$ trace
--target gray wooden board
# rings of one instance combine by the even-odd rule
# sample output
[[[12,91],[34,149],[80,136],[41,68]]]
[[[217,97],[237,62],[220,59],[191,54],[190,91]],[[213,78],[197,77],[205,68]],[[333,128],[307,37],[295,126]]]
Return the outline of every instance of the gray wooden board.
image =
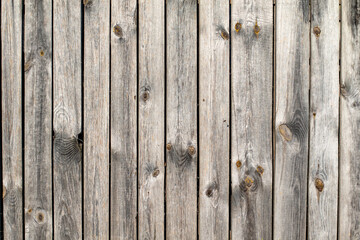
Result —
[[[232,142],[231,165],[232,190],[231,207],[231,229],[232,239],[272,239],[272,99],[273,45],[273,5],[271,1],[265,0],[251,1],[233,0],[231,7],[231,33],[232,40],[231,49],[232,113],[232,119],[231,138]]]
[[[291,0],[276,0],[276,17],[275,60],[276,64],[275,71],[275,88],[276,93],[275,100],[275,127],[274,131],[276,142],[275,153],[274,206],[274,224],[273,235],[274,239],[305,239],[306,235],[306,219],[308,155],[309,107],[309,66],[310,38],[309,34],[310,28],[310,6],[308,0],[293,1]]]
[[[22,239],[23,235],[23,197],[22,193],[23,189],[23,182],[22,173],[23,169],[22,162],[22,108],[21,104],[22,100],[22,18],[22,1],[1,1],[1,65],[2,107],[2,139],[2,153],[3,213],[3,223],[4,239]]]
[[[203,240],[218,239],[228,239],[229,235],[229,191],[230,186],[229,165],[230,161],[229,157],[230,133],[229,129],[230,111],[230,95],[229,64],[230,60],[229,35],[229,2],[221,0],[213,0],[209,1],[201,0],[199,4],[199,65],[199,123],[200,127],[199,132],[199,152],[200,156],[199,169],[200,173],[199,206],[199,239]]]
[[[164,163],[165,151],[164,135],[165,121],[164,117],[165,75],[165,44],[165,11],[164,9],[165,1],[161,0],[155,0],[151,1],[143,0],[139,0],[139,50],[139,86],[138,93],[139,97],[138,136],[139,170],[138,181],[139,194],[138,198],[139,230],[139,239],[164,239],[164,230],[165,226],[164,217],[165,212],[164,201],[164,182],[165,176]]]
[[[53,237],[52,180],[52,83],[52,28],[51,24],[52,14],[52,4],[51,0],[38,1],[34,0],[25,0],[25,45],[24,49],[25,53],[25,117],[25,169],[24,167],[25,175],[25,239],[49,239]]]
[[[173,0],[167,0],[167,68],[166,131],[167,135],[166,188],[166,239],[196,239],[197,235],[197,120],[197,0],[187,0],[183,1]]]
[[[92,0],[90,1],[85,1],[84,18],[84,239],[109,239],[109,152],[109,95],[110,57],[109,53],[110,49],[110,0]]]
[[[338,174],[338,136],[339,114],[339,57],[340,35],[339,12],[339,0],[313,0],[311,4],[311,73],[310,106],[310,137],[309,154],[308,205],[308,239],[337,239]]]
[[[82,235],[82,178],[81,174],[82,148],[82,141],[77,139],[82,130],[81,95],[82,88],[81,69],[81,2],[77,0],[65,0],[61,1],[53,1],[53,37],[54,44],[53,71],[53,130],[54,134],[53,147],[54,198],[54,239],[81,239]]]
[[[341,10],[342,8],[341,55],[341,90],[340,113],[340,179],[339,188],[340,192],[339,203],[339,239],[360,239],[360,182],[359,178],[360,172],[359,162],[360,154],[359,148],[360,142],[360,113],[359,109],[360,103],[360,42],[360,0],[350,0],[348,1],[342,1]]]
[[[111,1],[111,26],[112,30],[111,35],[111,214],[111,239],[137,239],[137,134],[137,30],[137,17],[136,0],[130,1]]]

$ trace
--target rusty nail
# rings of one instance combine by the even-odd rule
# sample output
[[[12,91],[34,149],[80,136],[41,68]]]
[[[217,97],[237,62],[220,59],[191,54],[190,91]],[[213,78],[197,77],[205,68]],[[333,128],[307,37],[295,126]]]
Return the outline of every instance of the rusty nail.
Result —
[[[257,23],[257,21],[254,27],[254,32],[256,35],[258,39],[259,31],[260,33],[260,28]]]
[[[315,27],[314,27],[313,31],[316,37],[319,38],[321,31],[319,27],[317,26]]]
[[[121,27],[117,24],[113,27],[113,31],[116,36],[120,38],[124,37],[123,36],[123,32]]]
[[[261,176],[264,172],[264,168],[263,167],[259,165],[257,168],[257,171]]]
[[[169,152],[172,148],[172,146],[169,142],[166,146],[166,148]]]
[[[188,148],[188,152],[190,155],[194,155],[196,152],[195,148],[193,146],[189,146]]]
[[[240,160],[239,159],[236,163],[236,165],[239,169],[242,165],[242,164]]]
[[[228,40],[229,39],[229,35],[225,30],[221,30],[221,36],[224,40]]]
[[[238,32],[241,30],[242,26],[242,24],[238,22],[235,24],[235,31]]]
[[[44,54],[45,54],[43,50],[40,50],[40,54],[39,52],[40,56],[44,56]]]
[[[248,176],[247,176],[245,180],[245,183],[247,187],[251,187],[254,181],[253,180],[253,179]]]

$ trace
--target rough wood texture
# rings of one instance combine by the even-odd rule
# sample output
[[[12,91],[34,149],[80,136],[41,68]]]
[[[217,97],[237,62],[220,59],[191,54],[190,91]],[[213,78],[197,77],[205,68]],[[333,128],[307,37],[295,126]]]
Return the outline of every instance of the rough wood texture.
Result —
[[[51,24],[52,14],[52,4],[50,0],[26,0],[25,5],[25,101],[25,181],[25,239],[51,239],[53,235],[52,212],[52,148],[52,84],[52,28]]]
[[[232,190],[231,207],[231,223],[232,229],[231,233],[233,239],[272,239],[272,95],[273,47],[273,5],[271,1],[264,0],[252,2],[242,0],[233,2],[231,10],[232,16],[231,34],[232,40],[231,62],[232,100],[232,119],[231,138],[232,142],[231,165]]]
[[[339,223],[339,239],[360,239],[360,179],[359,181],[360,169],[359,161],[360,155],[359,147],[360,143],[360,113],[359,109],[360,105],[360,41],[360,0],[351,0],[347,1],[342,1],[342,33],[341,56],[341,82],[340,123],[340,174]]]
[[[111,1],[111,26],[112,30],[111,35],[111,214],[111,239],[137,239],[137,134],[137,40],[136,29],[137,19],[136,0],[124,1]]]
[[[310,26],[309,22],[310,12],[308,0],[295,1],[289,0],[277,0],[276,5],[276,70],[275,74],[276,78],[275,127],[274,132],[276,140],[275,173],[274,192],[274,239],[305,239],[306,235],[306,219],[308,152],[309,103],[309,53],[310,41],[309,36]]]
[[[22,91],[22,1],[1,1],[1,54],[2,70],[1,74],[2,98],[2,152],[3,212],[3,227],[1,228],[4,232],[4,239],[22,239],[23,235],[23,202],[22,195],[23,185],[22,170],[22,112],[21,114]]]
[[[110,4],[109,0],[94,0],[90,1],[86,1],[84,17],[84,239],[109,239],[109,153],[109,85],[110,61],[109,56],[110,36]]]
[[[81,71],[81,2],[77,0],[62,0],[60,1],[53,1],[53,9],[54,18],[53,23],[54,51],[53,110],[53,130],[54,136],[53,149],[54,167],[53,165],[54,183],[54,235],[55,239],[81,239],[82,235],[82,180],[81,182],[82,140],[77,138],[81,132],[82,119],[81,106],[81,90],[82,86]]]
[[[167,5],[167,99],[167,119],[166,123],[167,133],[167,146],[166,191],[166,239],[196,239],[197,235],[197,26],[197,0],[187,0],[183,1],[173,0],[168,0]]]
[[[208,1],[202,0],[199,4],[200,17],[199,20],[199,35],[200,40],[199,44],[200,64],[199,68],[200,80],[199,105],[200,137],[199,135],[200,160],[199,219],[199,237],[201,240],[222,239],[228,239],[229,235],[229,189],[230,179],[229,172],[230,162],[229,155],[230,134],[229,129],[230,119],[229,102],[230,98],[229,67],[230,56],[229,41],[229,2],[221,0],[212,0]]]
[[[164,46],[165,30],[164,7],[165,1],[161,0],[139,0],[139,88],[139,112],[138,123],[139,130],[138,134],[139,170],[139,196],[138,201],[139,207],[138,211],[139,217],[139,239],[164,239],[164,216],[165,212],[164,201],[164,180],[165,176],[164,163],[164,152],[165,148],[164,137],[164,115],[165,77],[164,55],[165,45]]]
[[[313,0],[311,4],[311,62],[310,117],[309,174],[308,187],[309,191],[308,198],[308,239],[337,239],[338,176],[338,135],[339,113],[339,51],[340,35],[339,12],[339,0]]]

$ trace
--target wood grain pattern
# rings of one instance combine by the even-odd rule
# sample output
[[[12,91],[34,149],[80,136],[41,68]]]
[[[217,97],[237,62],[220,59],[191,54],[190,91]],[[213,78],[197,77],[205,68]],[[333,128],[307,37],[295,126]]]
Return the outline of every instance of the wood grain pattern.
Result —
[[[309,166],[308,195],[308,239],[337,239],[337,234],[338,179],[338,136],[339,114],[339,57],[340,35],[339,12],[339,0],[316,0],[311,2],[311,57],[310,124]]]
[[[23,235],[23,197],[22,193],[23,189],[23,177],[22,173],[23,169],[22,158],[22,108],[21,104],[22,100],[22,18],[22,1],[1,1],[1,75],[2,125],[1,139],[2,141],[2,172],[3,206],[2,227],[4,239],[22,239]]]
[[[166,197],[166,239],[196,239],[197,235],[197,0],[191,0],[180,1],[176,0],[168,0],[167,5],[167,71],[166,128],[167,138]]]
[[[137,17],[136,0],[130,1],[111,1],[111,25],[112,29],[111,38],[111,214],[111,239],[137,239],[137,130],[137,30]]]
[[[82,149],[82,139],[78,139],[82,129],[82,121],[81,90],[82,86],[81,71],[81,2],[74,0],[63,0],[59,1],[53,1],[53,29],[54,47],[53,100],[53,130],[54,134],[53,147],[53,156],[54,160],[53,164],[54,184],[54,239],[81,239],[82,235],[82,177],[81,173]]]
[[[229,153],[230,135],[229,126],[230,115],[229,106],[230,96],[229,63],[230,59],[229,38],[229,1],[215,0],[208,1],[202,0],[199,4],[200,17],[199,18],[199,65],[199,88],[199,112],[200,130],[199,143],[200,161],[199,166],[200,172],[199,207],[199,239],[203,240],[218,239],[228,239],[229,235],[229,187],[230,181],[229,170],[230,164]]]
[[[52,105],[52,41],[52,28],[51,24],[52,14],[52,4],[50,0],[36,1],[38,0],[25,0],[25,7],[25,87],[25,168],[25,239],[50,239],[53,235],[52,188]]]
[[[139,170],[138,181],[139,194],[138,203],[139,207],[138,211],[139,215],[139,239],[164,239],[164,230],[165,226],[164,217],[165,212],[164,201],[164,182],[165,176],[164,163],[165,159],[164,148],[165,150],[164,135],[165,121],[164,117],[165,85],[165,65],[164,58],[165,47],[164,43],[165,35],[165,27],[164,8],[165,1],[161,0],[155,0],[151,1],[143,0],[139,0],[139,86],[138,93],[139,97],[138,136]]]
[[[287,0],[278,0],[276,3],[276,37],[275,41],[276,49],[276,57],[275,78],[276,84],[275,115],[276,115],[274,132],[275,136],[276,152],[275,160],[274,205],[274,225],[273,234],[274,239],[306,239],[306,218],[308,155],[309,104],[309,57],[310,42],[309,29],[310,12],[308,0],[295,1]]]
[[[360,102],[360,42],[360,0],[350,0],[348,1],[343,1],[341,6],[342,14],[341,73],[340,129],[340,181],[339,188],[340,192],[339,203],[339,239],[360,239],[360,183],[359,176],[360,172],[359,163],[360,153],[359,149],[360,141],[360,114],[359,110]]]
[[[91,0],[86,2],[84,13],[84,239],[109,239],[109,152],[109,90],[110,84],[109,80],[110,72],[110,21],[109,17],[110,13],[110,4],[109,0]]]
[[[231,8],[232,18],[231,33],[232,41],[231,50],[232,112],[232,118],[231,139],[232,143],[231,164],[232,192],[231,205],[231,227],[232,239],[272,239],[272,94],[273,48],[273,3],[267,0],[253,1],[236,0],[232,2]]]

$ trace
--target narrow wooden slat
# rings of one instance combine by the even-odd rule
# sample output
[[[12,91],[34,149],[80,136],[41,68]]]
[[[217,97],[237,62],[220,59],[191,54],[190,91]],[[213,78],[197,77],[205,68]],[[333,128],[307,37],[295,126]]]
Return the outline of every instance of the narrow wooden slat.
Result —
[[[232,239],[272,239],[272,92],[273,50],[273,2],[266,0],[249,1],[239,0],[234,0],[231,5],[232,33],[231,67],[232,95],[232,130],[231,137],[232,141],[231,166],[232,189],[231,210]]]
[[[167,0],[167,89],[166,116],[167,140],[166,203],[166,239],[196,239],[197,235],[197,120],[197,0],[187,0],[183,1],[173,0]]]
[[[338,134],[339,112],[339,51],[340,35],[339,12],[339,0],[313,0],[311,4],[311,67],[310,112],[311,116],[310,120],[309,171],[308,189],[309,189],[308,199],[309,203],[308,214],[308,238],[320,240],[323,239],[337,239],[338,175]]]
[[[229,71],[230,52],[229,45],[229,2],[222,0],[212,0],[208,1],[202,0],[199,4],[199,10],[200,14],[199,21],[199,65],[199,92],[199,115],[200,127],[199,132],[200,172],[199,207],[199,237],[201,240],[220,239],[228,239],[229,233],[229,186],[230,182],[229,169],[229,165],[230,161],[229,156],[230,133],[229,128],[230,113],[229,96],[230,92]]]
[[[23,202],[22,195],[23,185],[22,170],[22,108],[21,104],[22,100],[22,9],[22,1],[1,1],[1,54],[2,70],[1,74],[2,98],[2,155],[3,209],[3,227],[2,227],[4,239],[22,239],[23,235]]]
[[[164,46],[165,30],[164,7],[165,1],[161,0],[139,0],[139,87],[138,91],[139,99],[138,133],[139,173],[138,177],[139,195],[138,202],[139,208],[138,212],[139,216],[139,239],[164,239],[164,180],[165,176],[164,165],[164,126],[164,110],[165,78],[164,56],[165,44]]]
[[[89,1],[85,1],[84,26],[84,239],[109,239],[109,135],[109,72],[110,58],[109,54],[110,42],[110,4],[109,0],[93,0]]]
[[[52,47],[52,28],[51,24],[52,14],[52,4],[51,0],[40,1],[34,0],[25,0],[25,7],[25,99],[25,170],[25,239],[51,239],[53,235],[52,192],[52,109]]]
[[[360,239],[360,182],[359,178],[360,172],[359,160],[360,156],[359,146],[360,144],[360,113],[359,109],[360,103],[360,97],[359,93],[360,89],[360,1],[356,0],[351,0],[347,1],[343,0],[341,7],[342,11],[341,52],[341,90],[340,113],[340,179],[339,188],[340,192],[339,205],[339,239]]]
[[[77,139],[82,130],[81,95],[82,84],[81,75],[81,2],[77,0],[64,0],[60,1],[53,1],[54,15],[53,19],[54,55],[53,106],[53,130],[54,134],[53,151],[54,164],[53,168],[54,180],[54,239],[63,239],[65,236],[70,239],[80,239],[82,235],[82,184],[81,179],[82,141]]]
[[[112,29],[111,38],[111,214],[111,239],[136,239],[137,235],[137,161],[137,148],[136,144],[137,132],[137,52],[137,32],[136,28],[137,20],[136,0],[126,1],[111,1],[111,25]]]
[[[275,112],[276,116],[275,125],[276,143],[274,197],[274,239],[305,239],[306,235],[306,219],[308,152],[309,103],[309,63],[310,41],[309,33],[310,29],[309,18],[310,12],[308,0],[295,1],[289,0],[278,0],[276,3],[276,67],[275,73],[276,79],[276,93]]]

